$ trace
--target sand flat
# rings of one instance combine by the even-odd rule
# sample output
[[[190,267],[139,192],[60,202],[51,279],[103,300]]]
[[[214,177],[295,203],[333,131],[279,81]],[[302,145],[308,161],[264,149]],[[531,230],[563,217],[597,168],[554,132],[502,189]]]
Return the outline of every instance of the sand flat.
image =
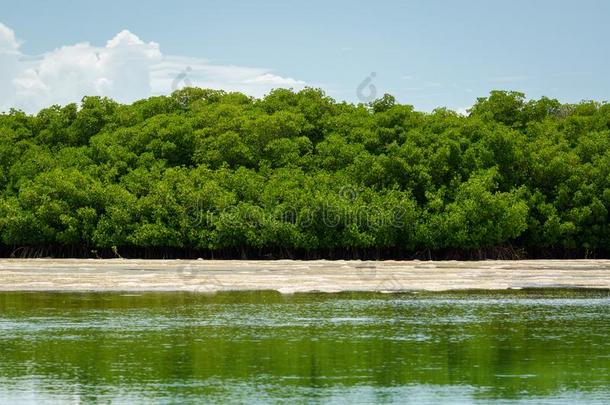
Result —
[[[610,289],[610,260],[545,260],[499,261],[329,261],[325,260],[307,261],[280,260],[274,261],[214,260],[141,260],[112,259],[108,260],[88,259],[0,259],[0,291],[181,291],[204,292],[239,290],[275,290],[285,293],[303,292],[376,291],[398,292],[403,291],[441,291],[475,289],[544,288],[583,288]]]

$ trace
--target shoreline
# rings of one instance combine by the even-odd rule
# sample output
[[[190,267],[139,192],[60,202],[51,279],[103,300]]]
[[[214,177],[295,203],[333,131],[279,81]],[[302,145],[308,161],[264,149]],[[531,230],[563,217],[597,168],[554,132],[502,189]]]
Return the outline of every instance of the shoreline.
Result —
[[[348,291],[383,292],[523,289],[527,288],[580,289],[610,289],[610,260],[533,260],[511,261],[367,261],[325,260],[305,261],[283,260],[270,261],[238,260],[151,260],[129,259],[0,259],[0,291],[116,292],[199,292],[275,290],[281,293],[314,292],[343,292]]]

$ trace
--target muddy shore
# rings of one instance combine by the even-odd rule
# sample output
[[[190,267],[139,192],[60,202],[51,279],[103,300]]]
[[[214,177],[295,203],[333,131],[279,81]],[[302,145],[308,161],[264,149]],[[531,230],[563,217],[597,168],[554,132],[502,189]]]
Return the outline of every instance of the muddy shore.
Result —
[[[319,291],[324,292],[355,291],[438,291],[480,289],[543,288],[583,288],[610,289],[610,260],[552,260],[463,262],[453,261],[437,262],[415,261],[250,261],[166,260],[20,259],[2,259],[0,263],[0,291],[182,291],[205,292],[236,290],[275,290],[286,293]]]

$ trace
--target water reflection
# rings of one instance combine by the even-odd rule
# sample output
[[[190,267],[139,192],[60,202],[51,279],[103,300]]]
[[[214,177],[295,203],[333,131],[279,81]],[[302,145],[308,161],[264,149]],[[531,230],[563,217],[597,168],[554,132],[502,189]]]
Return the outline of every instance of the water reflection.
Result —
[[[418,402],[482,402],[503,399],[513,402],[605,402],[610,400],[610,355],[610,299],[607,292],[553,291],[523,291],[519,292],[387,295],[366,293],[283,295],[272,292],[232,293],[205,295],[174,293],[131,295],[105,294],[0,293],[0,402],[79,402],[206,401],[269,402],[290,398],[318,402],[404,402],[404,398]]]

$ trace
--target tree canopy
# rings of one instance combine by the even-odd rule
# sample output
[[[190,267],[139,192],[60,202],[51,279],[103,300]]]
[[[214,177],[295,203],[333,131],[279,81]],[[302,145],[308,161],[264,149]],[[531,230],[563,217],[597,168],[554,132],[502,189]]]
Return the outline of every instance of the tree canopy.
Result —
[[[387,95],[368,104],[338,103],[317,89],[293,90],[276,89],[262,99],[217,90],[186,88],[167,96],[154,97],[126,105],[101,97],[85,97],[80,105],[52,106],[30,116],[16,109],[0,115],[0,244],[6,255],[26,247],[46,248],[45,254],[89,255],[130,252],[134,255],[172,252],[177,256],[203,255],[257,257],[406,257],[463,255],[538,255],[542,254],[607,255],[610,238],[610,104],[590,101],[566,105],[552,99],[527,100],[523,93],[498,91],[478,100],[466,116],[441,108],[429,113],[418,112]]]

